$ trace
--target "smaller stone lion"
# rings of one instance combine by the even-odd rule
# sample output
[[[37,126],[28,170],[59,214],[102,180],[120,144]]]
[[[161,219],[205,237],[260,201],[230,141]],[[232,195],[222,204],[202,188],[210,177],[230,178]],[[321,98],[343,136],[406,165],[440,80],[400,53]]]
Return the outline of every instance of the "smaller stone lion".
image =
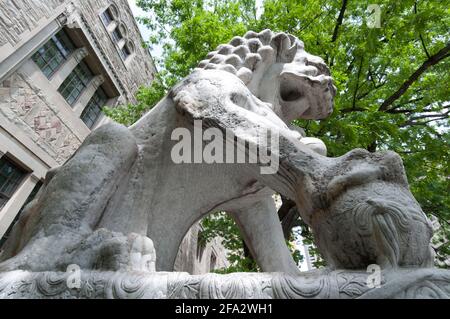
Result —
[[[343,269],[363,269],[372,264],[378,264],[381,268],[416,267],[432,267],[434,260],[434,251],[431,246],[430,242],[433,232],[431,224],[424,213],[407,188],[399,184],[378,180],[359,182],[358,173],[351,172],[346,177],[346,182],[340,185],[345,191],[335,198],[329,208],[313,220],[312,225],[318,247],[329,265],[333,268]]]

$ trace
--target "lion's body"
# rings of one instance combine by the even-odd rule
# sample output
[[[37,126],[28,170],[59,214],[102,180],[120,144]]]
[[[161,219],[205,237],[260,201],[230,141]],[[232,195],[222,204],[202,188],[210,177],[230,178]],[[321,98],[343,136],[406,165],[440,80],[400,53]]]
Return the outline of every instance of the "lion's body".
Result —
[[[275,115],[268,105],[256,99],[239,79],[228,73],[198,70],[174,89],[179,96],[169,94],[149,113],[128,130],[128,141],[118,141],[118,146],[124,153],[115,156],[119,164],[115,167],[96,165],[96,171],[74,172],[79,180],[96,180],[99,188],[109,184],[115,191],[96,198],[96,208],[82,210],[84,202],[78,202],[65,215],[61,214],[60,207],[47,206],[37,213],[48,217],[33,219],[33,225],[27,224],[26,229],[39,229],[41,233],[20,246],[8,251],[15,252],[2,258],[9,258],[24,248],[16,257],[8,261],[5,266],[39,271],[49,269],[51,264],[61,268],[70,263],[82,264],[87,268],[94,268],[99,264],[98,257],[89,256],[90,264],[81,261],[87,257],[77,250],[72,255],[64,252],[71,246],[87,245],[104,259],[109,251],[125,250],[131,245],[125,240],[121,249],[114,240],[132,233],[152,238],[158,257],[156,263],[157,270],[172,271],[180,243],[191,226],[208,213],[221,210],[234,215],[255,257],[265,271],[281,271],[294,274],[298,271],[285,245],[272,197],[273,192],[257,181],[257,164],[175,164],[171,159],[171,150],[176,141],[171,141],[171,134],[176,128],[185,127],[193,133],[192,120],[177,110],[181,92],[190,92],[196,101],[201,100],[210,107],[216,101],[230,101],[225,97],[235,93],[249,98],[242,104],[248,108],[226,102],[220,102],[213,106],[216,112],[232,119],[231,114],[253,113],[268,124],[288,130],[287,126]],[[75,234],[66,242],[57,241],[45,244],[56,253],[55,258],[44,265],[33,258],[40,258],[33,243],[41,246],[45,231],[62,227]],[[89,139],[62,169],[68,171],[79,166],[80,156],[84,163],[97,160],[100,154],[110,153],[113,141],[93,147]],[[90,140],[102,140],[104,136],[124,135],[124,128],[111,124],[106,128],[93,132]],[[78,198],[91,196],[94,187],[78,189],[76,195],[67,194],[63,201],[69,203]],[[57,188],[62,184],[70,183],[63,174],[57,174],[46,188]],[[71,229],[67,224],[74,211],[80,212],[79,223]],[[49,203],[56,201],[55,194],[44,190],[41,200]],[[106,245],[104,229],[113,234],[106,236],[112,244]],[[115,261],[102,261],[101,265],[117,265]],[[120,158],[127,158],[126,172]],[[121,258],[120,252],[115,256],[108,256],[111,260]],[[98,244],[101,248],[93,249],[92,244],[101,240]],[[74,180],[75,185],[71,186],[72,192],[79,184],[78,180]],[[82,151],[90,148],[96,149],[90,152]],[[126,152],[123,144],[129,145]],[[190,106],[201,108],[200,104]],[[132,164],[128,158],[133,158]]]
[[[250,250],[263,271],[295,274],[299,272],[286,246],[272,196],[275,191],[295,201],[305,222],[314,227],[340,212],[332,210],[333,201],[343,206],[367,202],[373,190],[382,198],[388,196],[367,184],[377,179],[401,189],[404,199],[395,209],[408,211],[407,204],[415,202],[410,193],[400,157],[392,153],[374,154],[357,149],[335,159],[323,156],[323,144],[317,143],[310,149],[301,142],[302,136],[297,132],[289,129],[287,125],[294,118],[320,119],[328,116],[332,110],[334,90],[328,71],[319,58],[307,54],[299,40],[283,33],[275,34],[267,30],[260,33],[248,32],[244,38],[238,37],[208,56],[193,73],[172,89],[166,97],[132,127],[126,128],[117,124],[108,124],[92,132],[72,158],[47,180],[43,189],[16,226],[1,258],[0,271],[21,269],[34,271],[63,270],[70,264],[77,264],[86,269],[125,270],[133,269],[129,261],[152,253],[151,239],[156,247],[156,270],[172,270],[180,243],[190,227],[208,213],[220,210],[230,213],[235,219]],[[262,146],[258,137],[268,132],[279,137],[279,147],[271,150],[280,167],[269,175],[261,174],[261,162],[239,164],[175,163],[170,152],[176,142],[172,140],[172,133],[181,127],[195,137],[195,120],[201,120],[204,128],[214,128],[222,132],[231,131],[237,139],[245,142],[242,147],[247,152]],[[339,263],[343,267],[365,267],[349,251],[326,238],[333,251],[355,263]],[[408,217],[405,222],[412,232],[420,228]],[[417,258],[407,256],[397,260],[418,264]],[[351,188],[355,195],[351,203],[343,194]],[[420,240],[427,253],[427,234]],[[238,146],[233,139],[226,141],[236,150]],[[409,242],[399,241],[399,246],[407,246]],[[366,184],[368,191],[359,191]],[[411,254],[410,249],[399,250]],[[331,226],[336,233],[341,231]]]
[[[157,255],[156,265],[158,270],[172,271],[179,245],[189,228],[201,218],[211,212],[222,210],[231,214],[239,226],[253,256],[264,271],[277,271],[297,274],[298,270],[285,243],[272,196],[274,191],[268,188],[266,179],[261,180],[257,164],[175,164],[171,158],[171,149],[175,142],[171,140],[171,134],[177,128],[184,127],[192,132],[194,119],[203,120],[203,125],[217,127],[223,122],[229,130],[256,145],[258,130],[280,131],[294,141],[302,139],[299,133],[288,129],[287,125],[294,117],[321,118],[328,116],[332,108],[333,85],[322,59],[305,53],[302,41],[283,33],[275,34],[268,29],[260,33],[248,32],[244,38],[237,37],[208,56],[193,73],[176,86],[161,102],[126,132],[121,127],[111,124],[95,131],[61,170],[67,174],[57,173],[30,210],[32,216],[23,216],[24,222],[19,224],[7,244],[3,260],[11,258],[1,265],[0,269],[20,269],[42,270],[61,268],[70,263],[79,263],[88,268],[105,267],[122,268],[131,244],[126,237],[130,233],[151,238],[154,242]],[[55,252],[48,262],[40,263],[42,249]],[[65,198],[54,198],[55,194],[46,190],[58,187],[65,191]],[[116,135],[118,154],[110,154],[111,142],[104,143]],[[88,259],[77,247],[81,246],[92,252]],[[99,160],[93,171],[89,171],[89,161],[95,162]],[[115,156],[116,167],[111,166],[108,156]],[[83,181],[90,181],[90,187],[83,187]],[[54,229],[72,234],[67,237]],[[254,122],[259,123],[257,128],[252,128]],[[60,205],[51,204],[62,200]],[[28,233],[24,241],[23,232]]]

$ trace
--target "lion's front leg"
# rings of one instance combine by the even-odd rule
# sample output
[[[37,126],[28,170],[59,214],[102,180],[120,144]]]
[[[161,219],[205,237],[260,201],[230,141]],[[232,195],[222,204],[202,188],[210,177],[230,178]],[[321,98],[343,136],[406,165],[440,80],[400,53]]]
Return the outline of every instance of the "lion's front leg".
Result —
[[[276,210],[274,200],[270,194],[266,195],[264,194],[258,198],[250,198],[244,202],[245,205],[229,212],[236,222],[246,243],[255,259],[262,271],[267,272],[281,272],[293,275],[297,275],[301,273],[294,261],[289,250],[286,246],[281,225]]]

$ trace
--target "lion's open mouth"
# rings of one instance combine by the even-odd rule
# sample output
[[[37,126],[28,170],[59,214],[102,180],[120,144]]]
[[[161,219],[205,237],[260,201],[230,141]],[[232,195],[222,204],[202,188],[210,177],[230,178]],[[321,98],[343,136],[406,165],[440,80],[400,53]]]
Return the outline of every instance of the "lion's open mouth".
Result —
[[[333,98],[335,94],[335,89],[332,83],[331,77],[322,74],[317,76],[312,76],[292,71],[283,71],[280,76],[279,98],[281,102],[282,108],[285,108],[285,113],[291,113],[291,117],[307,119],[320,119],[328,117],[331,113],[333,109]]]
[[[290,102],[297,101],[305,97],[308,90],[314,90],[323,94],[329,94],[334,95],[335,91],[331,81],[331,77],[322,75],[314,77],[302,74],[297,74],[293,72],[282,72],[281,77],[279,92],[281,99],[286,102]]]
[[[282,80],[280,84],[280,96],[283,100],[288,102],[293,101],[300,100],[303,96],[303,94],[298,84],[294,81],[285,80],[285,81]]]

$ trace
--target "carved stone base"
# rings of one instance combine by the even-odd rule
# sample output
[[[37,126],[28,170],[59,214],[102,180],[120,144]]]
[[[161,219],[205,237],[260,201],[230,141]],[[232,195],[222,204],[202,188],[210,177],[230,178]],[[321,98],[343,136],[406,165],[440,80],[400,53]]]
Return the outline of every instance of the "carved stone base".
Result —
[[[237,273],[226,275],[211,274],[194,276],[184,273],[156,272],[105,272],[87,271],[63,273],[59,272],[43,272],[35,273],[23,271],[16,271],[0,273],[0,298],[55,298],[59,299],[104,298],[182,299],[186,298],[199,299],[228,299],[237,298],[250,299],[297,298],[301,299],[312,298],[334,299],[363,298],[450,298],[450,270],[428,269],[402,269],[394,271],[382,271],[380,288],[370,288],[367,283],[370,274],[362,271],[348,271],[344,270],[328,271],[313,271],[294,277],[278,273]]]

